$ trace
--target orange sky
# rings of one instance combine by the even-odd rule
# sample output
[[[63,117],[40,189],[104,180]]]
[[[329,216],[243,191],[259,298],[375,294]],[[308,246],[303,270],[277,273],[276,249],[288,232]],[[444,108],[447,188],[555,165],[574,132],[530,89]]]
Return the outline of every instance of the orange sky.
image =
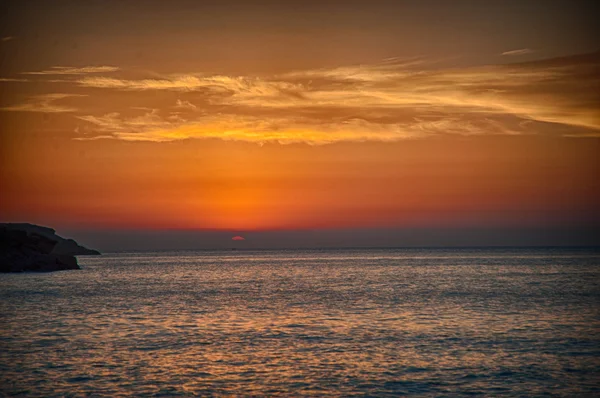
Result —
[[[67,1],[37,13],[13,3],[5,9],[11,20],[2,26],[0,87],[1,187],[0,220],[23,221],[68,228],[252,230],[495,226],[501,227],[599,225],[600,58],[590,37],[590,22],[583,11],[565,13],[569,4],[558,2],[537,17],[523,17],[520,2],[491,3],[488,10],[467,2],[451,9],[441,1],[399,6],[388,2],[342,8],[326,1],[323,6],[254,6],[238,2],[224,6],[151,2],[140,13],[133,3],[80,4]],[[426,28],[436,14],[449,16],[446,22]],[[556,27],[571,29],[559,41],[554,38]],[[403,19],[422,21],[398,27]],[[503,23],[512,26],[511,32],[501,31]]]
[[[240,230],[293,228],[411,226],[420,225],[530,225],[583,222],[595,217],[600,191],[597,177],[599,148],[597,139],[577,139],[526,137],[468,137],[459,139],[442,137],[393,143],[341,143],[321,146],[266,144],[262,146],[242,142],[196,141],[179,141],[171,143],[136,143],[111,140],[56,142],[56,138],[39,135],[34,144],[16,140],[10,144],[20,149],[3,170],[3,211],[15,221],[32,218],[46,224],[93,225],[108,227],[195,228]]]

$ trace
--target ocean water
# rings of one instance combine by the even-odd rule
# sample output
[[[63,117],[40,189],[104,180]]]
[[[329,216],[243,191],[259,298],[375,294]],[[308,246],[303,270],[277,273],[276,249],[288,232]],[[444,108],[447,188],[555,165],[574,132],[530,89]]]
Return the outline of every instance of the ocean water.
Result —
[[[105,254],[99,257],[80,257],[81,271],[0,275],[0,395],[33,397],[96,396],[393,396],[598,396],[600,392],[600,251],[589,249],[377,249],[361,250],[265,251],[142,253]]]

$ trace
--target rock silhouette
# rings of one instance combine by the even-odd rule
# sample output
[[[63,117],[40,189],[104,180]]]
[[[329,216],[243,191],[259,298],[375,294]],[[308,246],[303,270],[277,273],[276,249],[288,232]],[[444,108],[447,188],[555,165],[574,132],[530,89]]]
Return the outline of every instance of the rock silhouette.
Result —
[[[80,269],[75,255],[99,255],[98,251],[83,247],[73,240],[63,238],[57,235],[53,229],[30,224],[12,224],[0,224],[0,272],[24,272],[28,271],[43,272]]]

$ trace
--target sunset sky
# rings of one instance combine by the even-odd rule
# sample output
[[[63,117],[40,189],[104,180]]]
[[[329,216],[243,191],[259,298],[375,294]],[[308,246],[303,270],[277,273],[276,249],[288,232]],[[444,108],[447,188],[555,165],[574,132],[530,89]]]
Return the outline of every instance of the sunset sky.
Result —
[[[398,245],[599,244],[600,220],[600,45],[597,32],[597,5],[592,1],[422,1],[10,1],[0,4],[0,221],[43,224],[106,250],[138,248],[144,238],[170,235],[174,248]]]

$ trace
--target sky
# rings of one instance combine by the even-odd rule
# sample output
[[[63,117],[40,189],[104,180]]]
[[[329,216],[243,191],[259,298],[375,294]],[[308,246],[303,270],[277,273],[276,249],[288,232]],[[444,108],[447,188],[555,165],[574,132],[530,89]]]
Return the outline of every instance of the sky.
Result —
[[[594,1],[424,1],[27,1],[4,1],[0,6],[0,221],[44,224],[102,250],[355,246],[599,245],[600,227],[600,50]]]

